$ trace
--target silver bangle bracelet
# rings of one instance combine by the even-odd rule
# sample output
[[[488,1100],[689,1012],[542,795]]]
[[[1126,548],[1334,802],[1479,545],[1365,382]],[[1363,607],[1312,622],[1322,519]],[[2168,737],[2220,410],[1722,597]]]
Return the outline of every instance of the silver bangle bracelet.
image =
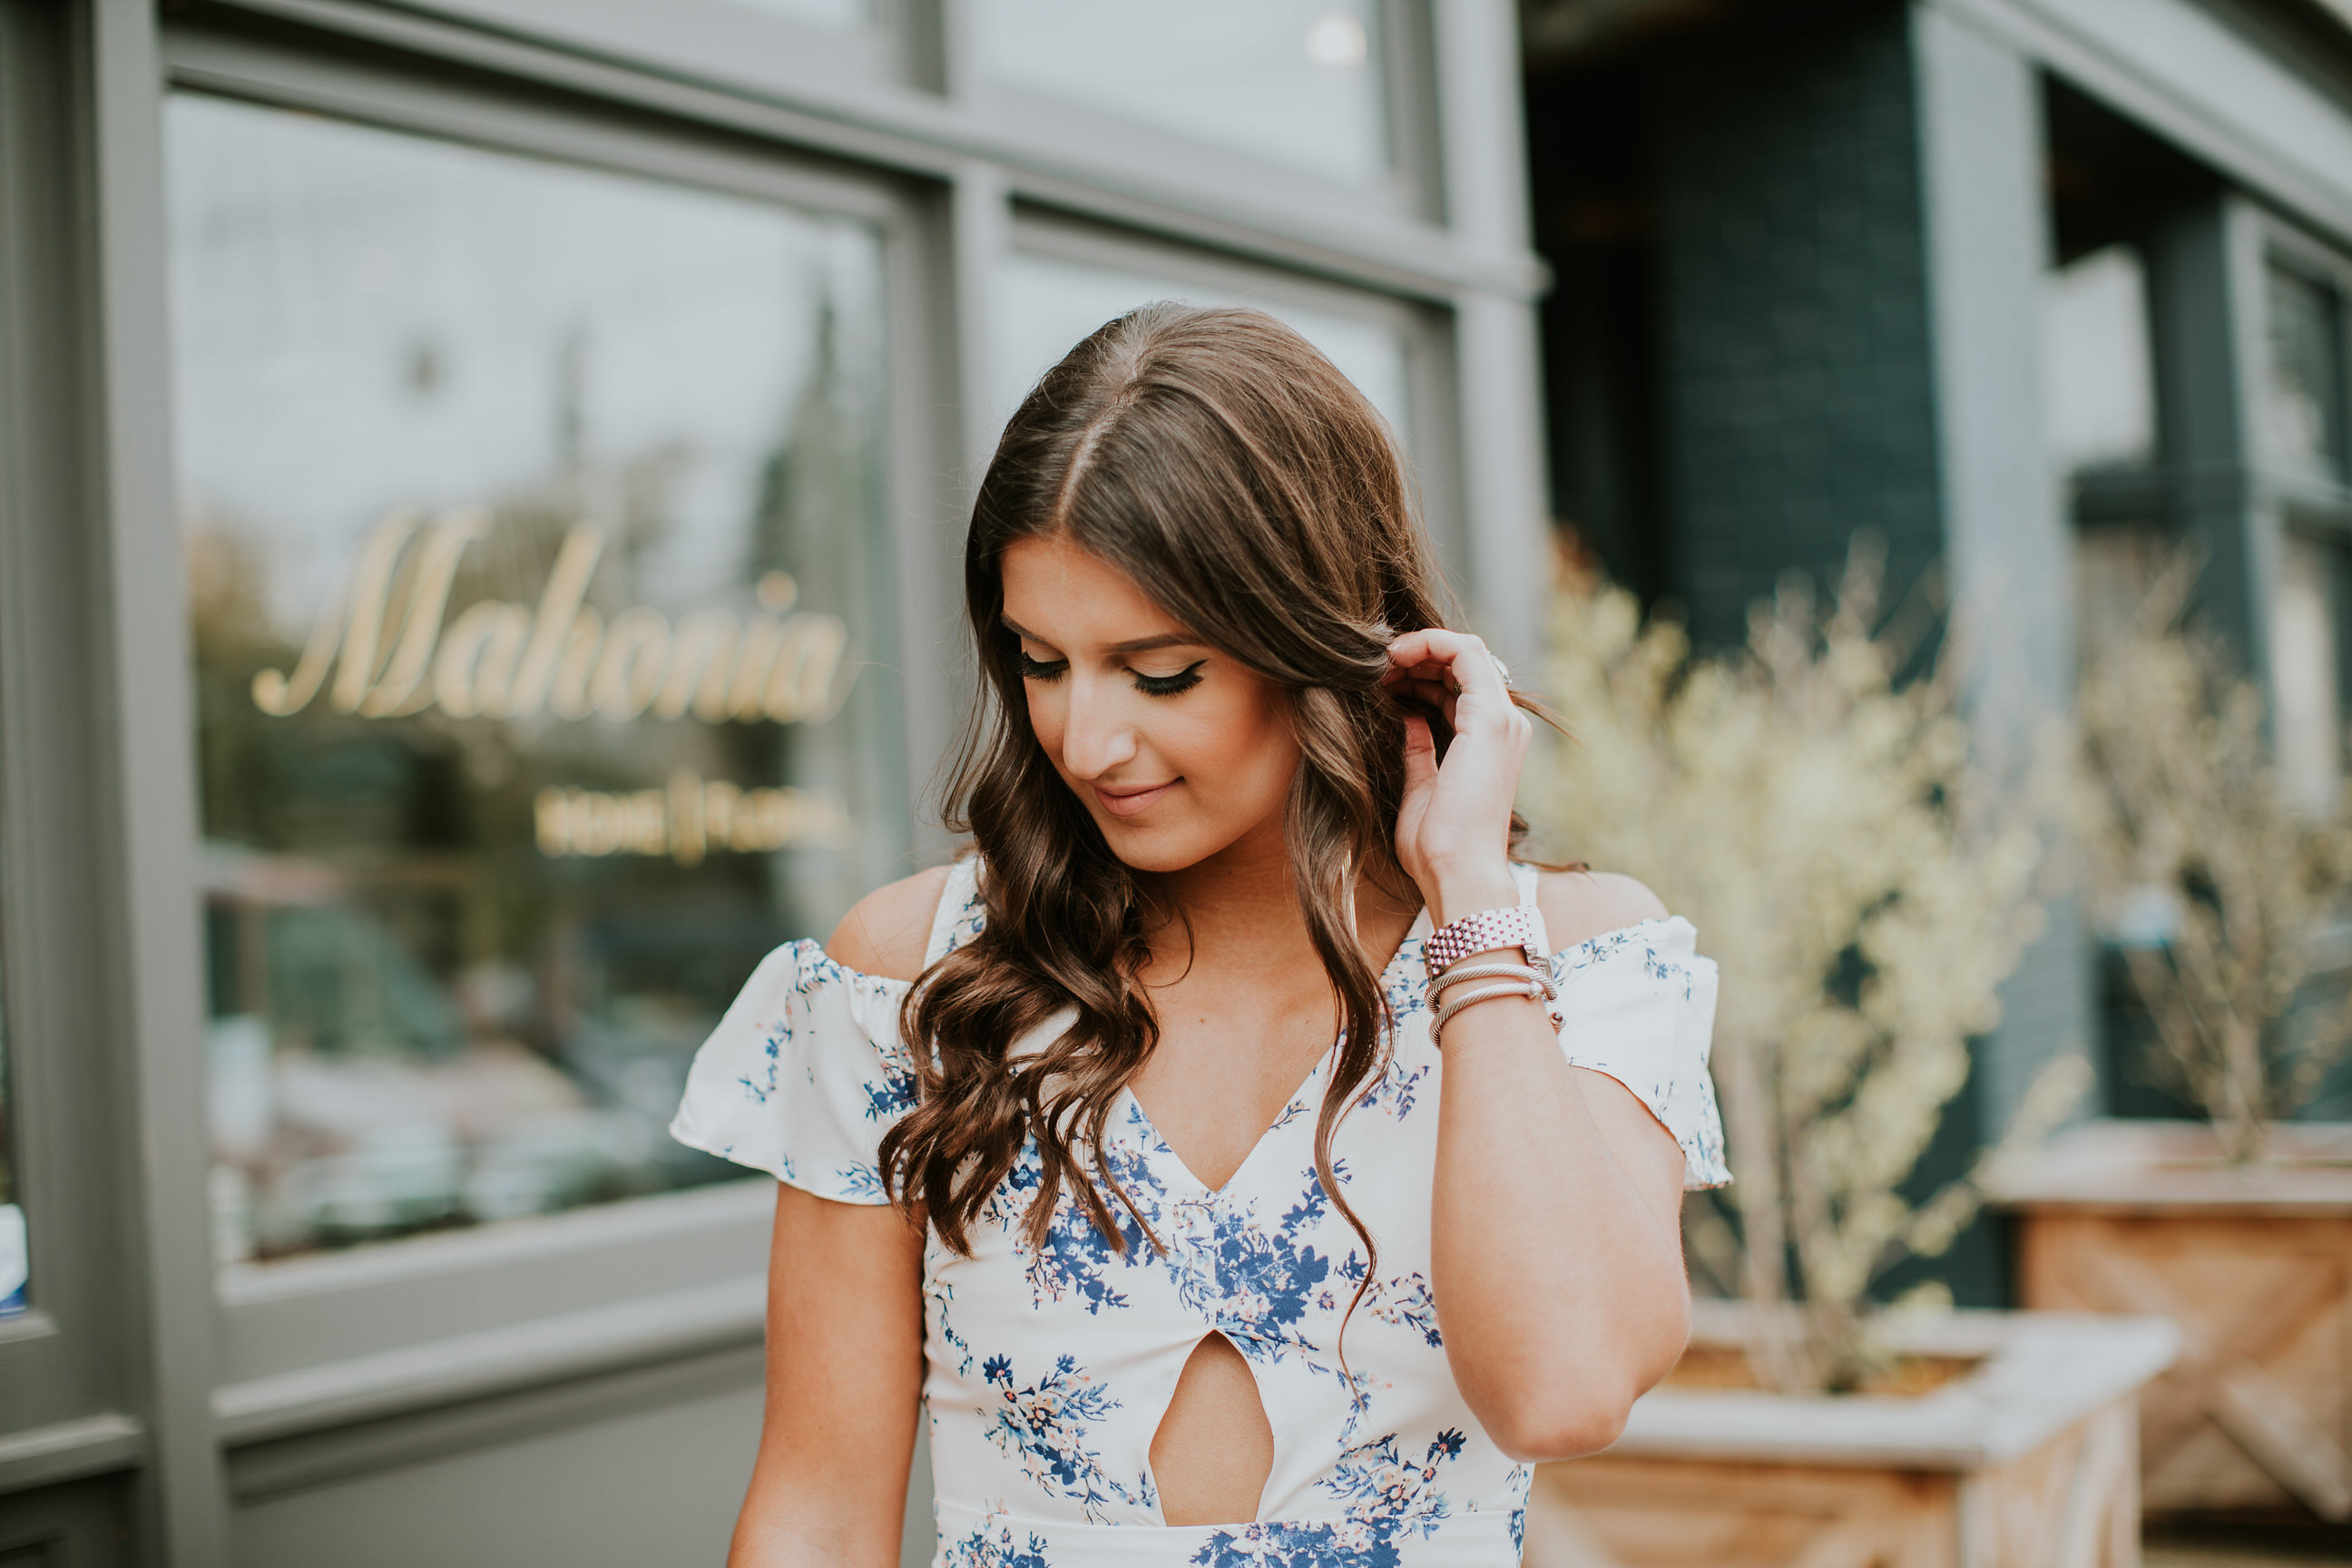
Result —
[[[1546,970],[1525,964],[1499,962],[1481,964],[1458,964],[1443,972],[1429,984],[1428,994],[1434,1001],[1448,985],[1475,979],[1508,979],[1541,986],[1547,999],[1557,999],[1557,989]]]
[[[1437,1012],[1431,1025],[1432,1043],[1442,1049],[1442,1031],[1447,1021],[1462,1010],[1485,1001],[1515,996],[1539,1002],[1547,1000],[1545,988],[1538,982],[1530,981],[1523,984],[1489,985],[1446,1002]]]

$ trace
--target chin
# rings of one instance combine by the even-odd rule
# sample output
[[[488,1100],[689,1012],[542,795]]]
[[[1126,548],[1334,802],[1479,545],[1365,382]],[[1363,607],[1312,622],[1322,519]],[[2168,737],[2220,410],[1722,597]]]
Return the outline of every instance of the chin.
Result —
[[[1123,864],[1139,872],[1162,874],[1182,870],[1205,860],[1231,841],[1182,824],[1146,825],[1097,812],[1092,814],[1111,851]]]

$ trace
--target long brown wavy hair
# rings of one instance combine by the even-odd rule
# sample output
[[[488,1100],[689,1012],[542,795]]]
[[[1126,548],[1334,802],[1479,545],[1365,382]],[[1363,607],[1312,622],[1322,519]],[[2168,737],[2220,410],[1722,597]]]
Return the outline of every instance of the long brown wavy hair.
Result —
[[[1155,303],[1108,322],[1076,347],[1034,387],[1006,427],[974,501],[965,552],[965,600],[984,681],[948,792],[948,819],[982,855],[984,924],[975,938],[929,969],[904,1003],[902,1037],[917,1043],[918,1102],[881,1142],[883,1178],[901,1206],[924,1213],[946,1246],[968,1255],[970,1227],[1034,1136],[1043,1177],[1024,1220],[1029,1245],[1042,1247],[1065,1182],[1114,1249],[1122,1231],[1079,1152],[1099,1148],[1114,1101],[1157,1045],[1158,1023],[1140,983],[1152,906],[1146,879],[1119,860],[1033,735],[1013,638],[1003,626],[1002,552],[1017,539],[1059,534],[1118,569],[1196,637],[1257,672],[1282,693],[1302,756],[1286,804],[1286,844],[1301,911],[1338,1001],[1343,1028],[1317,1127],[1314,1163],[1325,1191],[1366,1244],[1368,1283],[1377,1249],[1332,1171],[1331,1144],[1338,1121],[1384,1061],[1391,1020],[1378,972],[1359,941],[1353,912],[1359,885],[1418,902],[1392,847],[1402,788],[1403,710],[1380,685],[1395,636],[1442,624],[1433,567],[1403,466],[1387,426],[1359,390],[1297,332],[1261,311]],[[1066,1008],[1075,1019],[1041,1050],[1012,1055],[1015,1042]],[[1147,1237],[1151,1231],[1115,1176],[1096,1171]],[[1441,752],[1451,734],[1433,720]]]

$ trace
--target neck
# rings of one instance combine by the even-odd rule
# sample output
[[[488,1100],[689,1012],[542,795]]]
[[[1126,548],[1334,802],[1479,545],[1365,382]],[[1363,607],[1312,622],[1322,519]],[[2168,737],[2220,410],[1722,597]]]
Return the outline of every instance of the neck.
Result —
[[[1154,947],[1180,962],[1319,967],[1297,894],[1281,822],[1278,816],[1202,861],[1155,879],[1167,917],[1154,934]],[[1360,879],[1357,916],[1359,934],[1375,965],[1384,962],[1419,910],[1419,900],[1403,877],[1382,878],[1376,875]],[[1401,882],[1408,896],[1402,900],[1383,884]]]

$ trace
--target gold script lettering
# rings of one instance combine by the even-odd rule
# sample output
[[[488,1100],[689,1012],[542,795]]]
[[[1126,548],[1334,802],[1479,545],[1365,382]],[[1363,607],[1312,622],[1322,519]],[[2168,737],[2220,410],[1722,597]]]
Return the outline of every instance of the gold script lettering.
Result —
[[[433,695],[421,689],[440,632],[449,591],[467,545],[486,532],[490,518],[486,509],[467,506],[442,514],[425,535],[396,644],[382,678],[363,700],[358,711],[368,717],[414,713],[429,705]]]
[[[584,600],[606,544],[603,531],[584,522],[566,531],[536,607],[499,601],[478,601],[444,625],[450,593],[467,548],[489,531],[488,509],[469,505],[444,511],[427,528],[414,507],[387,511],[370,531],[349,580],[331,597],[290,676],[274,667],[257,673],[250,689],[257,709],[277,717],[299,712],[326,689],[332,708],[368,718],[405,716],[436,706],[452,719],[529,719],[543,711],[562,720],[692,717],[703,722],[818,722],[836,713],[855,682],[856,668],[844,669],[849,628],[836,615],[795,610],[799,586],[790,574],[770,570],[753,585],[756,608],[742,616],[716,606],[688,611],[676,622],[647,605],[623,607],[610,622]]]

